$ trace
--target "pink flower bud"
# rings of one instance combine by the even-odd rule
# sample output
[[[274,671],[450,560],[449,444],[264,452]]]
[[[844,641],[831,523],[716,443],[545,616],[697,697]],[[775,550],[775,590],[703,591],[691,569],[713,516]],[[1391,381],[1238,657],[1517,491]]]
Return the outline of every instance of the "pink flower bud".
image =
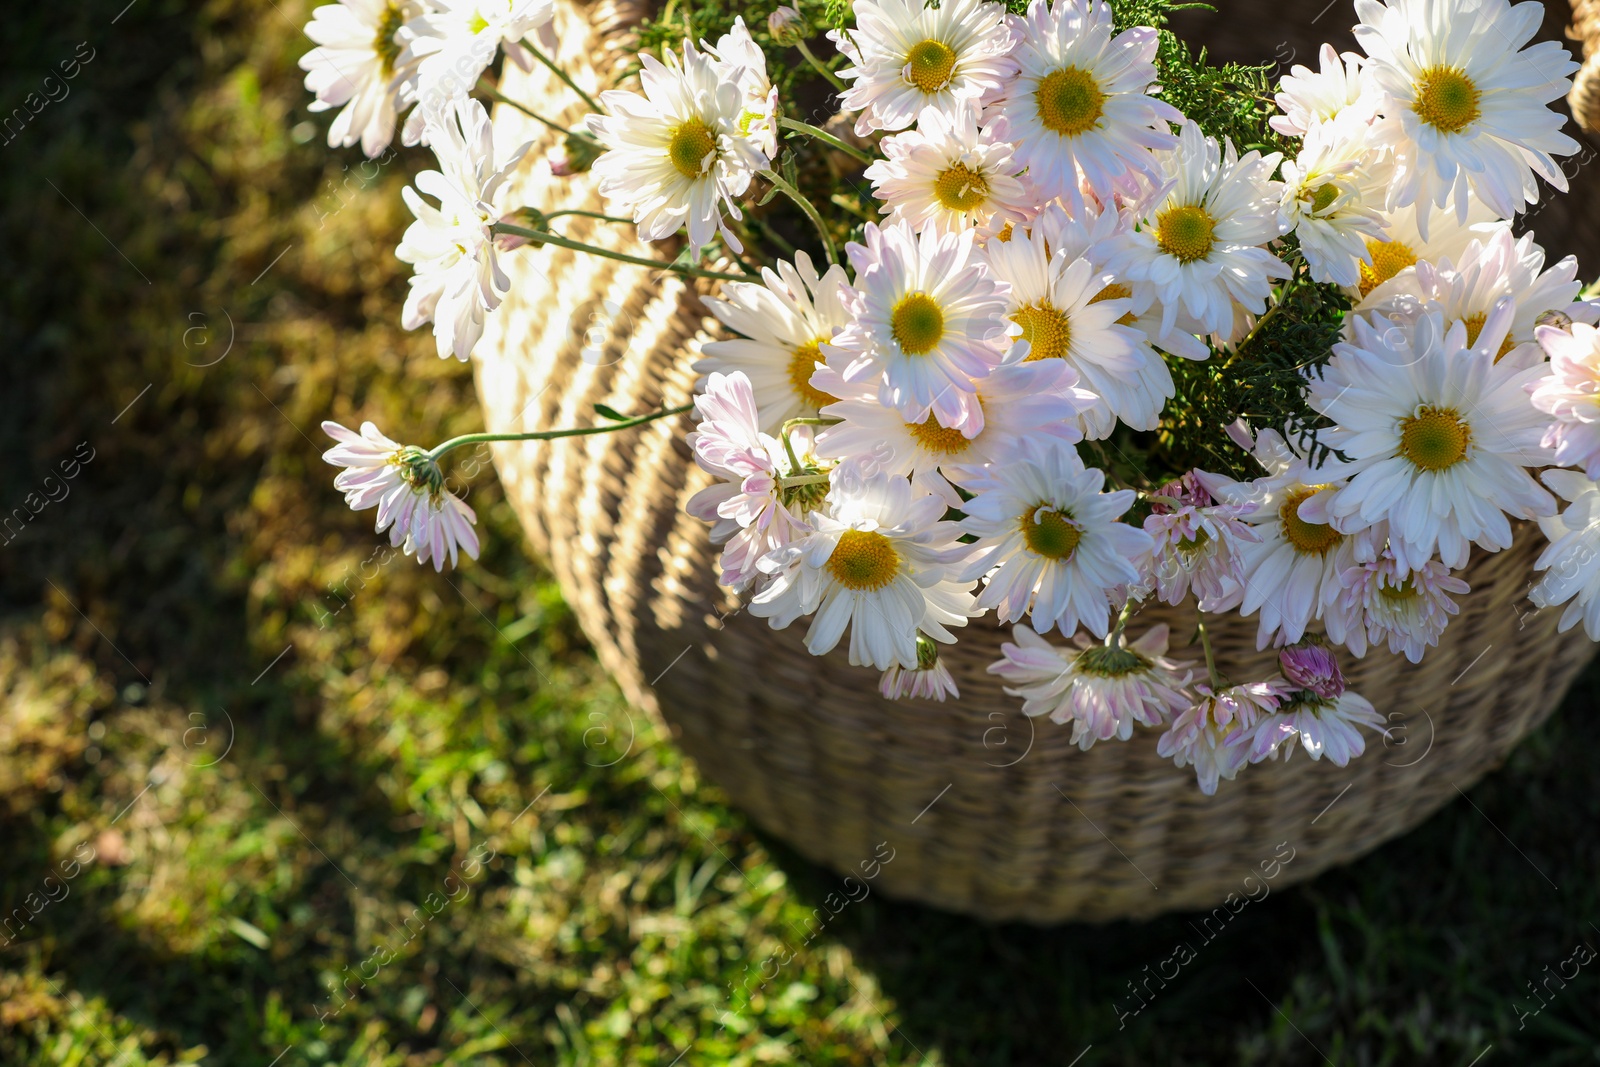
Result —
[[[1279,655],[1280,665],[1285,678],[1293,685],[1309,691],[1326,700],[1336,699],[1345,692],[1345,683],[1340,669],[1332,651],[1323,645],[1306,641],[1282,649]]]

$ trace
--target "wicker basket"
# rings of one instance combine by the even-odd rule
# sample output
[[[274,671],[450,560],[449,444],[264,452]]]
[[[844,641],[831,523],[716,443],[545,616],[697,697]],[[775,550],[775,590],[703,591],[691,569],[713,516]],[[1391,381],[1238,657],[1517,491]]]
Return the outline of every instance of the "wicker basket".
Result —
[[[540,445],[497,446],[496,465],[534,546],[548,561],[604,664],[634,703],[665,720],[688,753],[756,822],[812,859],[842,872],[856,872],[885,841],[895,852],[874,883],[882,892],[996,920],[1108,920],[1218,904],[1287,842],[1295,857],[1276,874],[1279,887],[1350,860],[1414,826],[1503,759],[1509,748],[1548,714],[1591,653],[1583,633],[1555,635],[1556,612],[1521,614],[1539,536],[1524,527],[1513,550],[1474,559],[1462,613],[1420,666],[1377,651],[1354,667],[1351,683],[1392,717],[1397,743],[1377,743],[1346,769],[1297,757],[1252,767],[1207,799],[1187,771],[1157,757],[1153,733],[1079,752],[1063,727],[1027,720],[986,670],[1003,636],[991,619],[971,625],[948,660],[963,693],[958,703],[888,702],[876,695],[876,672],[848,666],[843,649],[819,661],[802,648],[803,626],[775,633],[716,586],[706,526],[683,513],[684,501],[706,483],[682,444],[687,422],[675,419],[628,432]],[[692,395],[694,351],[711,329],[694,285],[608,260],[546,247],[505,256],[514,286],[479,348],[478,385],[488,427],[502,431],[585,423],[597,402],[630,412],[683,403]],[[559,9],[555,46],[569,70],[617,62],[615,41],[636,10],[616,5]],[[601,208],[589,177],[555,180],[536,149],[508,204]],[[1218,625],[1220,659],[1236,678],[1264,675],[1273,657],[1255,652],[1256,621],[1233,618]],[[576,116],[573,97],[540,69],[527,76],[508,67],[507,93],[546,114]],[[618,228],[571,219],[573,237],[650,255]],[[1168,620],[1176,636],[1194,632],[1190,614],[1158,607],[1143,611],[1134,628]],[[504,110],[499,121],[547,145],[539,127]]]

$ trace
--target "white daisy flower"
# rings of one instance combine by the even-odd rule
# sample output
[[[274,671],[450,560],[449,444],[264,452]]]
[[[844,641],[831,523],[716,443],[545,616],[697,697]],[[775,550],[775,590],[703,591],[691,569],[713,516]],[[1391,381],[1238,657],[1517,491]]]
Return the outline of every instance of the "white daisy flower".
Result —
[[[1005,692],[1023,699],[1022,711],[1029,716],[1048,715],[1053,723],[1074,725],[1070,740],[1086,751],[1098,740],[1129,740],[1135,723],[1156,727],[1187,706],[1191,700],[1183,689],[1190,679],[1189,665],[1167,658],[1168,628],[1163,624],[1154,626],[1133,643],[1092,644],[1081,632],[1075,639],[1076,648],[1059,649],[1024,626],[1013,629],[1015,643],[1002,643],[1002,657],[987,669],[1007,682]]]
[[[1360,284],[1362,264],[1371,264],[1368,242],[1382,240],[1385,232],[1380,214],[1367,200],[1369,177],[1365,167],[1369,154],[1364,144],[1365,124],[1352,126],[1347,118],[1318,124],[1306,135],[1299,156],[1282,164],[1284,187],[1280,205],[1282,229],[1296,233],[1313,281],[1352,287]]]
[[[851,320],[843,301],[848,277],[843,266],[831,265],[820,277],[809,256],[801,250],[792,265],[784,261],[762,271],[763,284],[730,281],[721,287],[720,298],[705,296],[700,299],[715,317],[740,337],[703,344],[703,358],[693,365],[700,374],[740,372],[747,376],[753,386],[762,432],[777,433],[789,418],[817,416],[819,409],[838,399],[817,389],[810,380],[824,361],[821,346]]]
[[[964,109],[979,106],[996,97],[1015,64],[1007,57],[1013,44],[1002,4],[977,0],[946,0],[933,8],[919,0],[856,0],[852,7],[856,28],[827,34],[852,65],[839,70],[839,76],[853,84],[839,99],[842,110],[859,112],[854,131],[864,137],[876,129],[892,131],[909,128],[925,108],[932,106],[953,117]]]
[[[1109,436],[1118,419],[1139,430],[1155,429],[1165,401],[1174,395],[1171,375],[1142,332],[1127,323],[1133,302],[1113,289],[1113,274],[1100,270],[1086,257],[1068,258],[1069,250],[1057,246],[1051,227],[1036,225],[1031,232],[1015,231],[1009,240],[990,239],[986,249],[990,267],[997,278],[1010,286],[1007,317],[1020,328],[1019,340],[1027,343],[1027,361],[1065,362],[1097,400],[1078,417],[1083,436],[1097,440]]]
[[[846,306],[853,320],[824,347],[829,366],[836,366],[848,383],[876,382],[882,403],[897,409],[907,422],[920,423],[932,413],[942,426],[965,427],[980,416],[975,396],[977,385],[1001,360],[1007,332],[1001,317],[1005,309],[1005,286],[993,278],[969,231],[941,234],[930,228],[917,235],[903,222],[880,226],[869,223],[865,228],[865,244],[848,243],[846,250],[856,274],[855,285],[847,290]]]
[[[917,477],[943,468],[945,474],[958,480],[968,467],[1005,461],[1024,438],[1056,438],[1070,445],[1082,439],[1074,418],[1097,398],[1070,385],[1075,373],[1059,360],[1048,363],[1006,363],[977,384],[977,417],[962,428],[942,427],[931,414],[920,423],[907,423],[897,409],[883,405],[873,384],[850,385],[828,368],[819,371],[816,381],[825,388],[838,389],[845,398],[823,408],[821,415],[843,421],[819,429],[815,449],[819,456],[841,460],[851,459],[874,470],[905,477]],[[951,506],[960,506],[959,497],[953,497]]]
[[[1563,466],[1581,467],[1589,478],[1600,478],[1600,330],[1585,323],[1573,323],[1569,330],[1540,325],[1536,332],[1538,342],[1549,357],[1548,374],[1529,383],[1531,402],[1536,409],[1553,417],[1541,442],[1544,447],[1553,449],[1554,462]]]
[[[1420,567],[1436,553],[1452,570],[1466,566],[1472,543],[1494,552],[1512,544],[1511,518],[1528,519],[1552,513],[1553,501],[1526,469],[1550,462],[1550,453],[1539,444],[1547,422],[1529,402],[1525,387],[1542,374],[1542,369],[1494,359],[1511,319],[1511,302],[1503,300],[1489,317],[1475,347],[1467,347],[1467,326],[1459,321],[1447,328],[1442,310],[1431,306],[1410,326],[1382,329],[1353,315],[1354,341],[1334,344],[1333,355],[1320,374],[1309,377],[1308,404],[1337,425],[1320,433],[1319,441],[1349,457],[1346,463],[1330,457],[1318,474],[1348,481],[1321,503],[1321,512],[1341,531],[1352,532],[1387,519],[1390,543],[1403,572]]]
[[[1543,42],[1524,48],[1541,26],[1543,4],[1486,0],[1357,0],[1356,39],[1369,58],[1361,70],[1381,94],[1373,142],[1393,152],[1395,171],[1388,198],[1389,209],[1418,203],[1420,229],[1427,235],[1429,208],[1454,209],[1459,223],[1467,222],[1468,190],[1507,220],[1538,199],[1536,173],[1564,192],[1568,181],[1553,157],[1577,152],[1579,145],[1560,131],[1565,118],[1546,104],[1567,94],[1576,64],[1559,42]]]
[[[890,223],[905,221],[917,232],[931,226],[941,232],[975,228],[986,234],[997,232],[1007,224],[1022,222],[1031,215],[1036,199],[1018,175],[1021,168],[1012,158],[1012,145],[978,129],[976,111],[964,107],[953,118],[933,107],[921,113],[916,129],[885,138],[880,147],[886,157],[873,162],[864,172]]]
[[[791,542],[810,529],[802,517],[807,508],[820,502],[826,490],[825,484],[785,491],[781,479],[801,472],[791,468],[782,442],[759,430],[757,403],[749,379],[739,371],[729,375],[711,373],[704,394],[694,398],[698,427],[685,437],[699,466],[722,480],[696,493],[686,504],[686,512],[712,524],[711,541],[726,544],[721,557],[721,584],[740,591],[758,576],[758,562],[764,555]],[[790,442],[802,456],[810,444],[804,434],[793,434]]]
[[[1434,263],[1422,260],[1405,276],[1396,278],[1383,302],[1367,306],[1390,319],[1413,319],[1424,305],[1436,304],[1443,312],[1447,323],[1462,321],[1467,327],[1467,346],[1475,347],[1490,316],[1499,301],[1510,300],[1513,310],[1509,326],[1495,353],[1497,360],[1510,354],[1520,345],[1530,345],[1529,358],[1539,358],[1533,346],[1537,322],[1546,312],[1557,311],[1571,319],[1593,322],[1599,309],[1590,304],[1574,303],[1583,285],[1576,278],[1578,262],[1569,256],[1547,271],[1543,269],[1546,255],[1530,235],[1514,239],[1508,227],[1500,227],[1470,241],[1459,255]]]
[[[1283,114],[1269,119],[1269,125],[1276,131],[1290,137],[1304,137],[1315,127],[1343,115],[1351,115],[1363,123],[1370,123],[1375,116],[1377,97],[1361,74],[1362,57],[1354,53],[1341,54],[1329,43],[1320,47],[1318,72],[1297,63],[1281,81],[1275,100]]]
[[[1286,760],[1290,756],[1297,741],[1312,760],[1320,760],[1325,755],[1336,766],[1345,766],[1364,751],[1366,741],[1356,726],[1365,726],[1385,735],[1384,721],[1368,700],[1348,689],[1330,701],[1318,698],[1311,692],[1302,690],[1253,728],[1231,734],[1240,749],[1247,749],[1250,763],[1278,757],[1280,750]]]
[[[1069,637],[1081,625],[1102,638],[1109,632],[1114,604],[1121,607],[1121,592],[1142,580],[1137,560],[1150,556],[1152,539],[1143,531],[1117,520],[1136,499],[1132,489],[1104,493],[1105,472],[1084,466],[1072,446],[1048,438],[1022,440],[1009,461],[975,471],[963,481],[963,487],[976,495],[965,504],[961,530],[978,538],[964,578],[987,577],[976,604],[980,611],[996,608],[1000,623],[1011,623],[1029,613],[1033,627],[1042,634],[1055,626]]]
[[[890,700],[910,699],[928,699],[942,702],[946,697],[959,698],[958,688],[948,669],[940,658],[938,646],[933,640],[919,634],[916,642],[918,661],[916,668],[902,668],[898,663],[890,666],[882,675],[879,688],[881,695]]]
[[[1150,496],[1152,510],[1142,527],[1152,537],[1155,590],[1160,600],[1176,607],[1193,591],[1201,611],[1217,614],[1237,606],[1243,595],[1244,565],[1239,546],[1261,540],[1254,527],[1239,518],[1249,507],[1241,504],[1217,504],[1193,471]]]
[[[588,130],[607,148],[592,165],[602,193],[617,211],[630,213],[645,241],[661,240],[687,226],[690,243],[697,248],[712,242],[719,234],[736,253],[743,247],[723,220],[723,207],[737,220],[743,217],[736,202],[748,188],[752,176],[767,165],[768,157],[742,126],[746,98],[738,79],[714,56],[684,40],[682,57],[667,51],[665,64],[646,54],[640,54],[642,94],[610,89],[600,96],[608,114],[587,116]]]
[[[408,227],[396,251],[397,258],[414,266],[401,323],[408,331],[432,320],[438,355],[466,360],[482,333],[487,312],[495,310],[511,283],[497,262],[491,227],[502,215],[494,203],[505,180],[529,148],[527,143],[496,163],[493,128],[484,107],[471,97],[462,97],[429,124],[429,141],[441,169],[422,172],[401,194],[416,220]],[[428,204],[419,193],[438,200],[437,208]]]
[[[770,583],[751,601],[750,612],[782,630],[800,616],[816,612],[806,638],[808,650],[815,655],[827,654],[850,629],[850,663],[885,670],[895,664],[908,669],[918,666],[917,631],[945,644],[955,641],[948,627],[965,625],[971,611],[973,582],[954,579],[955,572],[969,550],[957,540],[959,527],[942,519],[947,504],[939,496],[915,495],[908,480],[882,475],[864,478],[847,467],[836,469],[825,507],[810,514],[811,532],[763,559],[762,570],[773,575]]]
[[[1032,0],[1025,15],[1007,17],[1018,43],[1012,54],[1019,70],[1005,85],[1003,102],[993,107],[995,135],[1017,144],[1017,159],[1046,198],[1060,196],[1077,215],[1084,203],[1080,181],[1104,203],[1131,173],[1159,183],[1162,175],[1151,150],[1173,148],[1176,142],[1167,125],[1183,121],[1177,109],[1151,95],[1156,79],[1157,31],[1150,27],[1130,28],[1114,36],[1111,6],[1099,0]]]
[[[736,16],[730,32],[719,38],[715,46],[704,46],[704,50],[725,67],[725,75],[736,81],[745,99],[738,126],[742,134],[753,142],[769,160],[777,157],[780,109],[777,89],[771,84],[764,53],[754,41],[741,16]]]
[[[1364,656],[1368,641],[1375,647],[1386,644],[1390,653],[1403,654],[1413,663],[1419,663],[1427,648],[1434,646],[1451,617],[1460,611],[1450,595],[1463,595],[1471,591],[1468,583],[1452,575],[1449,568],[1436,559],[1403,573],[1393,555],[1387,553],[1375,561],[1362,563],[1341,575],[1341,602],[1353,619],[1345,641],[1355,655]]]
[[[1102,271],[1118,243],[1117,238],[1132,231],[1134,220],[1113,202],[1101,207],[1086,201],[1082,211],[1072,217],[1056,202],[1045,207],[1030,228],[1032,232],[1043,235],[1049,256],[1064,255],[1068,262],[1081,258],[1088,260],[1097,271]],[[1116,322],[1140,330],[1154,348],[1189,359],[1203,361],[1211,354],[1206,344],[1193,334],[1173,327],[1163,327],[1164,311],[1150,283],[1131,285],[1115,279],[1090,301],[1095,302],[1117,299],[1130,300],[1134,306]]]
[[[343,107],[328,131],[328,146],[337,148],[359,143],[367,157],[377,157],[391,142],[399,113],[414,100],[417,64],[409,58],[402,60],[403,44],[399,37],[402,26],[425,11],[420,0],[344,0],[315,8],[304,32],[318,45],[301,58],[298,65],[306,72],[305,87],[317,97],[308,109],[317,112]]]
[[[1200,790],[1207,796],[1215,795],[1220,779],[1233,780],[1248,760],[1248,745],[1239,742],[1237,735],[1275,712],[1281,700],[1289,696],[1291,689],[1282,679],[1274,678],[1266,681],[1232,686],[1214,691],[1206,683],[1196,683],[1194,688],[1197,699],[1182,711],[1158,740],[1157,753],[1164,758],[1172,758],[1177,768],[1194,765]]]
[[[1259,611],[1258,648],[1299,641],[1313,622],[1319,620],[1336,642],[1345,640],[1346,618],[1338,602],[1338,576],[1358,563],[1358,539],[1345,535],[1325,521],[1314,521],[1305,514],[1305,506],[1331,494],[1338,486],[1310,481],[1318,472],[1307,472],[1305,461],[1277,432],[1265,429],[1256,439],[1254,454],[1269,475],[1251,482],[1234,482],[1197,470],[1196,474],[1215,499],[1225,504],[1246,507],[1241,520],[1253,528],[1256,541],[1237,541],[1244,590],[1239,612],[1246,617]]]
[[[408,119],[403,136],[406,144],[428,141],[428,125],[437,113],[447,110],[474,88],[503,45],[508,53],[524,70],[532,63],[519,44],[524,37],[553,19],[554,0],[427,0],[428,12],[407,23],[404,60],[417,65],[417,109]]]
[[[1510,232],[1510,224],[1496,220],[1488,207],[1474,199],[1469,206],[1469,223],[1464,226],[1457,223],[1454,214],[1434,217],[1427,239],[1423,237],[1417,223],[1416,205],[1380,213],[1384,230],[1383,238],[1367,240],[1368,257],[1359,267],[1359,285],[1345,289],[1358,311],[1366,311],[1379,306],[1414,285],[1411,281],[1418,262],[1441,263],[1459,258],[1473,240],[1483,240],[1502,230]]]
[[[422,449],[398,444],[382,434],[372,422],[364,422],[358,434],[333,421],[324,421],[321,428],[338,443],[323,454],[324,462],[345,468],[334,480],[335,487],[344,492],[347,505],[357,512],[377,505],[376,532],[390,531],[390,543],[423,564],[433,561],[436,571],[442,571],[447,556],[452,567],[457,565],[459,551],[476,560],[479,552],[475,513],[465,502],[443,488],[444,480],[437,463]]]
[[[1185,121],[1177,148],[1157,154],[1170,188],[1146,210],[1138,230],[1122,238],[1107,267],[1121,279],[1150,286],[1163,306],[1163,333],[1177,325],[1190,332],[1236,339],[1246,324],[1241,314],[1259,314],[1265,309],[1273,279],[1289,277],[1289,267],[1261,246],[1281,235],[1278,209],[1283,184],[1269,179],[1282,157],[1275,153],[1264,158],[1254,150],[1240,158],[1230,141],[1223,149],[1190,121]]]
[[[1559,622],[1559,630],[1564,633],[1581,620],[1590,639],[1600,642],[1600,484],[1575,470],[1548,470],[1543,475],[1545,483],[1570,504],[1558,515],[1542,518],[1539,525],[1550,543],[1535,562],[1535,569],[1544,572],[1529,594],[1529,599],[1540,608],[1568,604]]]

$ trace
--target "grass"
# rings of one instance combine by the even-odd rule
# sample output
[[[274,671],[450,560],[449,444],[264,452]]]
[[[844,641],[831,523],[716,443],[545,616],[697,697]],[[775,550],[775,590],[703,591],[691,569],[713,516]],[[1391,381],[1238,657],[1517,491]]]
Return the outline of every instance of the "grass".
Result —
[[[1547,979],[1580,943],[1600,947],[1593,674],[1557,717],[1465,800],[1358,864],[1252,905],[1122,1030],[1129,987],[1189,935],[1188,917],[1096,928],[996,926],[869,897],[804,946],[787,933],[839,884],[753,830],[606,681],[548,576],[528,559],[490,471],[473,483],[488,546],[481,563],[441,576],[388,554],[330,488],[317,421],[370,419],[415,441],[478,428],[467,372],[397,325],[406,277],[391,252],[406,219],[398,191],[424,158],[412,152],[363,176],[356,154],[328,151],[295,74],[305,2],[136,0],[13,11],[0,98],[13,107],[84,43],[95,55],[3,150],[0,501],[8,511],[53,497],[0,553],[0,904],[13,921],[0,948],[0,1063],[26,1065],[806,1064],[1192,1064],[1577,1064],[1600,1057],[1600,968],[1585,966],[1563,987]],[[1541,980],[1549,1006],[1519,1021]],[[753,976],[773,956],[790,957],[765,984]]]

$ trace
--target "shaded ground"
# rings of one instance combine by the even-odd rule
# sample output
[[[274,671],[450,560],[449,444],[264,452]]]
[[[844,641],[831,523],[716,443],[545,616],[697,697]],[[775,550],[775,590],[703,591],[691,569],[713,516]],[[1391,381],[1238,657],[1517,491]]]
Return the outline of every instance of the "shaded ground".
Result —
[[[1069,1064],[1359,1064],[1580,1063],[1600,1055],[1600,977],[1587,965],[1564,985],[1550,979],[1581,941],[1600,949],[1593,676],[1504,770],[1414,834],[1355,866],[1253,905],[1121,1031],[1128,987],[1190,935],[1187,917],[1097,929],[992,927],[869,897],[803,948],[788,933],[837,884],[757,834],[624,704],[598,670],[549,579],[527,559],[489,471],[470,497],[486,524],[486,558],[442,577],[387,554],[330,488],[317,421],[371,419],[421,441],[478,427],[467,376],[397,325],[405,278],[391,252],[406,218],[398,193],[419,155],[362,173],[358,155],[326,151],[293,69],[309,4],[279,0],[97,0],[11,11],[0,101],[8,108],[40,89],[59,96],[0,148],[4,194],[0,505],[42,507],[0,553],[0,906],[0,1062],[7,1064],[672,1064]],[[791,951],[794,957],[756,994],[747,971]],[[43,79],[77,59],[68,94]]]

